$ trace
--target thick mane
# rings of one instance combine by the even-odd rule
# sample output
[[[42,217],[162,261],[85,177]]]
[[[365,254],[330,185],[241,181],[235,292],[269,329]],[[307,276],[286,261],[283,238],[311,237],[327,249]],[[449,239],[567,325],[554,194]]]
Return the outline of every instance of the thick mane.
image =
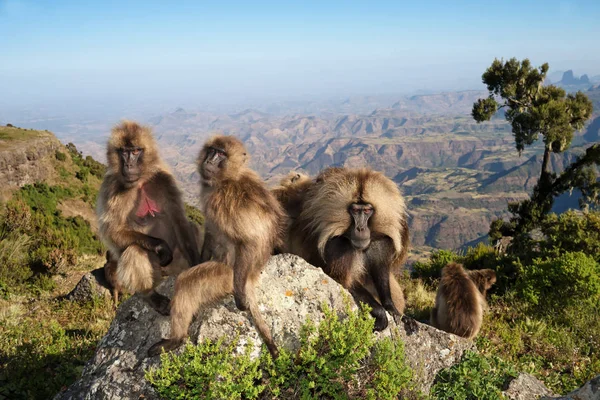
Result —
[[[316,183],[308,190],[307,199],[302,212],[299,218],[305,222],[310,234],[318,233],[317,242],[319,253],[323,256],[326,244],[333,237],[342,235],[351,225],[352,221],[347,209],[351,204],[357,202],[364,202],[372,204],[375,210],[370,224],[372,230],[390,237],[393,241],[396,252],[400,253],[403,248],[402,242],[403,222],[406,218],[406,210],[404,201],[396,185],[382,174],[368,169],[351,169],[331,168],[323,171],[316,179]]]

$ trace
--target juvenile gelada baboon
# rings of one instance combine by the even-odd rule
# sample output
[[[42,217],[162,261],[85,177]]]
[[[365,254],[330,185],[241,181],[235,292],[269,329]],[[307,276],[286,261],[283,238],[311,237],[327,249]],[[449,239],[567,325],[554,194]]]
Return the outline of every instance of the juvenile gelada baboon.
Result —
[[[117,260],[116,279],[122,288],[132,293],[141,292],[154,308],[163,314],[168,314],[169,299],[154,291],[163,274],[176,274],[188,267],[200,263],[200,254],[195,231],[186,217],[184,206],[173,176],[159,158],[156,144],[149,128],[141,126],[134,122],[125,121],[112,129],[107,148],[108,168],[99,192],[97,207],[100,236],[110,253],[113,260]]]
[[[441,330],[468,338],[474,338],[478,333],[481,327],[486,302],[485,297],[487,292],[496,281],[496,274],[492,269],[474,270],[465,270],[461,264],[451,263],[443,268],[442,275],[436,297],[435,305],[431,313],[431,325]]]
[[[201,207],[205,216],[206,235],[202,255],[204,263],[182,273],[176,280],[175,291],[171,304],[171,333],[169,339],[164,339],[148,349],[150,357],[164,350],[169,351],[179,346],[188,335],[188,329],[194,315],[202,305],[215,301],[233,292],[236,305],[241,311],[248,310],[258,331],[273,356],[277,356],[278,352],[269,329],[258,308],[254,292],[254,286],[274,248],[280,245],[284,215],[283,210],[273,195],[255,172],[246,167],[247,155],[244,145],[234,137],[217,135],[208,140],[199,154],[198,165],[201,181]]]
[[[123,293],[123,290],[120,285],[117,279],[117,271],[118,261],[112,258],[110,251],[106,251],[106,261],[104,267],[104,275],[107,282],[110,286],[111,293],[113,301],[115,306],[119,305],[118,304],[119,293]]]
[[[312,183],[312,179],[308,175],[301,173],[292,171],[285,176],[280,182],[279,186],[272,189],[272,192],[283,207],[289,217],[293,219],[297,218],[302,209],[302,205],[306,192]]]
[[[384,330],[388,324],[386,309],[396,318],[402,317],[405,305],[402,290],[397,279],[408,252],[409,236],[405,203],[396,185],[381,173],[368,169],[329,168],[322,171],[306,191],[301,212],[291,226],[288,238],[290,251],[302,257],[312,264],[321,268],[330,276],[349,290],[356,301],[368,304],[372,309],[376,330]],[[414,320],[403,319],[415,328]]]

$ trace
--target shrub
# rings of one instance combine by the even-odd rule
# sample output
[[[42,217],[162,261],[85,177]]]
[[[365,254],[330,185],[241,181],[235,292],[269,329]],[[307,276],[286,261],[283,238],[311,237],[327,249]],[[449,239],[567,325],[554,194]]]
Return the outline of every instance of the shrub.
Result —
[[[441,371],[438,375],[435,383],[431,390],[431,398],[435,400],[495,400],[504,398],[501,392],[507,383],[512,379],[517,377],[517,372],[513,366],[494,356],[489,357],[483,356],[473,352],[466,352],[460,363]]]
[[[156,389],[161,398],[169,399],[190,398],[225,399],[237,399],[242,398],[255,399],[264,389],[264,385],[255,385],[255,380],[259,380],[262,374],[259,369],[260,359],[252,360],[250,356],[251,344],[247,344],[244,348],[244,353],[240,355],[233,355],[238,344],[237,338],[226,345],[222,339],[216,342],[207,340],[197,346],[188,343],[181,355],[169,354],[169,353],[161,355],[161,368],[152,370],[146,373],[146,378]]]
[[[451,262],[458,260],[459,256],[454,252],[447,250],[440,250],[432,252],[429,261],[423,262],[416,262],[413,266],[412,278],[421,278],[430,283],[434,280],[440,278],[442,268]]]
[[[162,354],[160,367],[147,371],[146,377],[161,396],[167,399],[196,398],[218,399],[251,398],[333,398],[338,399],[361,398],[397,399],[400,392],[407,395],[416,394],[410,387],[413,372],[405,365],[403,344],[387,338],[376,343],[372,332],[373,320],[366,308],[358,312],[349,312],[346,320],[340,320],[336,312],[324,306],[324,318],[318,328],[309,320],[303,325],[300,336],[300,350],[293,354],[282,348],[279,358],[273,360],[264,347],[260,357],[253,360],[250,356],[251,344],[247,344],[242,354],[234,355],[238,340],[226,344],[223,339],[216,342],[206,341],[197,346],[187,345],[181,355]]]
[[[532,265],[525,266],[519,265],[520,274],[517,284],[517,291],[524,299],[534,305],[538,305],[544,308],[551,308],[555,306],[561,308],[566,304],[574,304],[579,302],[594,301],[600,306],[600,266],[592,257],[581,252],[568,252],[554,258],[535,259]]]
[[[600,261],[600,212],[596,211],[583,213],[571,210],[559,215],[551,214],[542,222],[541,229],[546,236],[546,243],[544,248],[555,254],[559,254],[563,252],[575,252],[580,251],[595,257],[596,261]]]
[[[62,162],[66,161],[66,154],[57,150],[55,153],[55,156],[57,160]]]
[[[80,169],[77,173],[76,171],[76,178],[83,182],[86,182],[88,177],[90,173],[90,170],[86,167],[80,167]]]

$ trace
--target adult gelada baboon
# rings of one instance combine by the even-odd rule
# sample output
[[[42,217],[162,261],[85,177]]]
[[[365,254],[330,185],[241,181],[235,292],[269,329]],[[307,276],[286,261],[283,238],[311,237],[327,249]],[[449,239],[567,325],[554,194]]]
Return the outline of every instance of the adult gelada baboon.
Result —
[[[396,278],[407,256],[409,240],[405,203],[396,185],[382,174],[369,169],[328,168],[321,172],[306,192],[301,213],[290,228],[289,239],[290,251],[304,258],[310,263],[321,268],[330,276],[350,291],[356,301],[368,304],[372,309],[376,330],[384,330],[388,324],[386,309],[396,318],[401,317],[405,306],[402,290]],[[415,326],[413,319],[404,319],[413,330]]]
[[[255,284],[274,248],[280,244],[284,214],[278,202],[255,172],[246,167],[247,155],[244,145],[235,137],[218,135],[208,140],[199,154],[198,165],[201,181],[201,207],[205,216],[206,233],[202,256],[204,263],[184,272],[177,278],[171,306],[171,333],[169,339],[164,339],[149,349],[149,356],[159,354],[162,350],[169,351],[179,346],[188,334],[188,329],[194,315],[202,305],[215,301],[233,292],[236,305],[240,310],[248,310],[258,331],[273,356],[277,356],[278,352],[269,329],[258,308],[254,292]]]
[[[444,331],[468,338],[474,338],[480,330],[486,305],[485,297],[487,292],[496,281],[496,273],[490,269],[466,271],[461,264],[451,263],[443,268],[442,275],[436,297],[435,305],[431,313],[431,325]]]
[[[186,217],[184,206],[173,176],[159,158],[156,144],[149,128],[141,126],[134,122],[125,121],[112,129],[107,148],[108,168],[99,192],[97,207],[100,236],[113,258],[117,260],[116,279],[122,288],[131,292],[141,292],[157,311],[168,315],[169,300],[158,293],[153,290],[164,274],[176,274],[188,267],[200,263],[200,253],[195,230]]]

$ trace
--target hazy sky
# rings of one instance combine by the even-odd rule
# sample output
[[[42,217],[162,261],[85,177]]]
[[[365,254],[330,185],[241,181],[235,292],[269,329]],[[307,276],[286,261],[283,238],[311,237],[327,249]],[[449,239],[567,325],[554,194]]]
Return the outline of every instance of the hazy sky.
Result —
[[[287,1],[122,1],[0,0],[0,97],[16,101],[76,99],[117,96],[136,101],[179,98],[222,101],[229,99],[364,94],[469,88],[477,87],[482,72],[495,57],[529,57],[535,65],[548,61],[553,70],[575,69],[575,74],[600,74],[600,1],[412,1],[306,1],[293,4]]]

